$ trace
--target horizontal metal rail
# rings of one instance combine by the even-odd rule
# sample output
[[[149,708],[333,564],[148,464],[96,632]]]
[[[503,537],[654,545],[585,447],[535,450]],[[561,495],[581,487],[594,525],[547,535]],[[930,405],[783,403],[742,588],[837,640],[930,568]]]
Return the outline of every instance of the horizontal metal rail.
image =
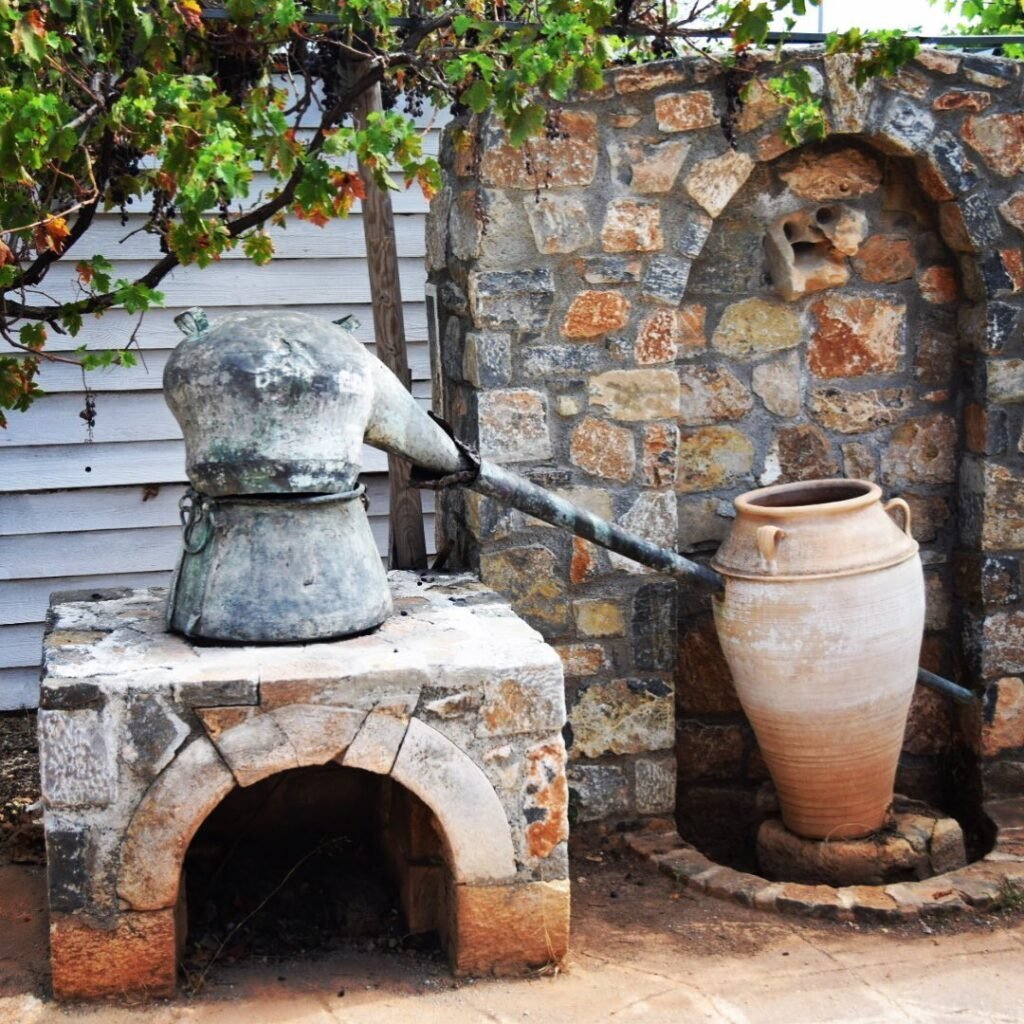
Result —
[[[953,46],[964,49],[987,49],[1010,44],[1024,44],[1024,35],[919,35],[908,33],[906,37],[928,44]],[[829,37],[823,33],[796,32],[792,33],[772,32],[767,35],[765,42],[772,45],[780,43],[807,44],[823,44]],[[667,34],[671,37],[694,39],[725,39],[733,36],[729,30],[694,27],[674,29]],[[606,35],[657,36],[662,35],[657,29],[638,26],[612,26],[602,30]],[[325,26],[335,26],[343,23],[340,15],[327,13],[310,13],[296,19],[304,23]],[[398,28],[414,28],[430,22],[430,18],[397,17],[389,19],[389,25]],[[200,18],[211,21],[229,21],[231,17],[226,8],[204,8]],[[485,24],[515,30],[537,26],[530,22],[486,20]]]

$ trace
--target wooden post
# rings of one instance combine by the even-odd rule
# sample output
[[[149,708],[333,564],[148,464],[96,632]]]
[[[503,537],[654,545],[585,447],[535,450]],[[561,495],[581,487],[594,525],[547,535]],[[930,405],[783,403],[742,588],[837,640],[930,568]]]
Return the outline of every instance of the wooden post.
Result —
[[[367,198],[362,202],[362,209],[377,355],[411,392],[411,378],[407,356],[393,211],[389,192],[378,187],[368,169],[360,163],[359,170],[366,187]],[[388,563],[390,568],[426,569],[427,561],[420,492],[409,486],[410,464],[406,459],[389,454],[389,542]],[[360,94],[353,104],[353,115],[358,124],[364,125],[368,114],[383,111],[380,86],[376,84]]]

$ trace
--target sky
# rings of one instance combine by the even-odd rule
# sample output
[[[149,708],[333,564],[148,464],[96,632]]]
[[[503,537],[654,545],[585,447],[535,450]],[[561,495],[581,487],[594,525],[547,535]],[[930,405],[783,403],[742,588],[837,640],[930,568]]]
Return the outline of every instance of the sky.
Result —
[[[819,32],[819,11],[821,19],[821,31],[843,30],[853,27],[864,29],[901,28],[906,30],[919,29],[926,35],[942,34],[947,27],[955,25],[955,15],[946,14],[941,0],[933,6],[926,0],[823,0],[818,9],[809,7],[808,13],[797,20],[796,31]],[[785,27],[780,21],[777,28]]]

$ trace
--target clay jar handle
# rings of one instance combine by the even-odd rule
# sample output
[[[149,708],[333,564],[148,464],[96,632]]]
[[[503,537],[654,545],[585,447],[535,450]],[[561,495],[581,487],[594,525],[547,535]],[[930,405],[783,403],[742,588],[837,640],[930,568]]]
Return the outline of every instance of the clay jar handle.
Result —
[[[893,498],[884,505],[884,511],[891,514],[893,510],[897,510],[901,513],[903,521],[902,528],[907,536],[911,536],[911,532],[912,516],[910,507],[906,500],[899,498]]]
[[[775,525],[764,525],[759,527],[756,532],[756,541],[758,549],[765,562],[771,564],[775,562],[778,542],[785,537],[785,531]]]

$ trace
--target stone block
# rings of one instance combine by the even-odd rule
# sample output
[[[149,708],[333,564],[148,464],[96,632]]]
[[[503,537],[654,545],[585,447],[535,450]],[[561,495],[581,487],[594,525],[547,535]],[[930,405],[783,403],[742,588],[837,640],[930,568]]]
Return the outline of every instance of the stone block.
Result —
[[[478,975],[504,976],[531,973],[561,964],[568,950],[570,910],[570,885],[567,879],[510,886],[455,885],[453,896],[454,912],[451,928],[449,955],[452,969],[457,976]]]
[[[690,147],[688,142],[681,140],[670,140],[654,144],[642,143],[634,143],[627,147],[626,151],[629,162],[627,183],[633,192],[640,194],[659,194],[671,191]]]
[[[343,766],[381,774],[390,773],[406,732],[409,720],[408,707],[403,703],[378,705],[364,719],[357,733],[340,760]]]
[[[678,252],[691,259],[697,259],[701,254],[714,224],[713,218],[697,211],[692,211],[689,216],[676,242],[675,247]]]
[[[616,69],[613,76],[616,91],[623,95],[628,95],[644,91],[649,91],[686,82],[688,76],[685,68],[679,64],[659,63],[652,65],[629,66]]]
[[[754,168],[754,161],[745,153],[731,149],[717,157],[708,159],[697,164],[686,180],[685,187],[690,196],[713,218],[718,217],[745,182]]]
[[[765,459],[764,471],[759,478],[762,487],[780,480],[785,482],[833,477],[838,473],[838,463],[829,440],[821,429],[811,424],[779,428]]]
[[[673,704],[671,687],[662,680],[654,678],[622,678],[609,681],[598,681],[585,684],[579,689],[570,711],[574,739],[572,756],[594,758],[607,754],[632,754],[671,748],[673,741]]]
[[[755,447],[746,434],[734,428],[725,426],[709,426],[680,434],[679,457],[676,487],[677,491],[689,493],[714,489],[748,477],[752,471]]]
[[[741,359],[751,359],[796,346],[804,339],[800,315],[787,304],[752,297],[729,305],[724,311],[712,335],[711,347],[726,356]]]
[[[921,294],[925,301],[934,305],[943,305],[955,302],[960,298],[960,290],[955,269],[949,266],[935,265],[923,269],[918,276],[918,286]]]
[[[997,208],[1007,222],[1024,234],[1024,191],[1019,191],[1012,195]]]
[[[175,995],[177,968],[177,945],[174,909],[146,912],[121,912],[112,924],[94,922],[75,915],[59,913],[50,916],[50,948],[53,994],[59,1000],[106,999],[130,997],[135,1000],[168,997]]]
[[[814,375],[824,378],[852,377],[875,373],[891,373],[899,370],[903,356],[903,336],[905,309],[903,305],[869,297],[834,295],[817,301],[810,307],[816,321],[809,350],[809,367]]]
[[[117,770],[108,738],[110,734],[108,719],[101,711],[87,709],[78,711],[40,711],[37,718],[39,735],[41,786],[43,797],[48,808],[104,807],[115,799],[117,791]]]
[[[857,442],[851,442],[840,445],[842,456],[843,475],[851,479],[861,479],[873,482],[877,481],[877,463],[874,451],[868,445]]]
[[[458,260],[471,261],[481,256],[486,220],[484,193],[477,189],[467,189],[456,194],[449,207],[448,234],[448,245],[452,255]]]
[[[603,646],[598,643],[575,643],[556,646],[556,649],[562,661],[564,671],[566,678],[578,678],[592,676],[607,668],[609,664],[607,654]]]
[[[644,428],[641,440],[642,447],[641,466],[644,485],[654,487],[673,486],[675,481],[678,453],[678,428],[668,424],[649,424]]]
[[[576,416],[583,410],[584,404],[580,398],[574,395],[559,395],[555,397],[555,410],[558,415],[564,418],[570,418]]]
[[[620,636],[624,633],[625,623],[621,607],[613,601],[596,599],[589,600],[575,600],[572,605],[573,615],[578,630],[582,636],[598,638]]]
[[[809,401],[810,412],[817,422],[827,429],[842,433],[861,433],[892,425],[904,417],[912,405],[914,396],[910,388],[890,388],[861,391],[844,390],[834,387],[819,387],[811,390]]]
[[[985,110],[991,105],[992,97],[990,93],[974,90],[953,89],[943,93],[934,99],[932,109],[939,111],[967,111],[973,113],[979,113]]]
[[[914,59],[926,68],[939,74],[950,75],[956,74],[960,66],[961,58],[952,54],[932,49],[922,49]]]
[[[755,78],[748,83],[743,92],[742,103],[736,123],[737,133],[745,134],[754,130],[773,118],[783,110],[783,104],[762,80]]]
[[[588,290],[577,294],[570,305],[561,328],[562,334],[567,338],[579,340],[592,340],[625,327],[630,314],[630,301],[618,292]]]
[[[981,750],[986,757],[995,757],[1008,750],[1024,748],[1024,682],[1020,677],[1008,676],[991,683],[985,688],[981,735]]]
[[[511,272],[472,272],[469,276],[469,301],[474,324],[482,328],[506,328],[523,331],[541,331],[546,326],[555,294],[552,272],[544,268]]]
[[[557,741],[532,746],[526,753],[524,780],[524,815],[527,823],[525,830],[528,856],[536,861],[549,858],[568,838],[568,787],[565,773],[566,751],[560,736]]]
[[[794,352],[790,352],[778,359],[755,366],[752,377],[752,389],[761,399],[768,411],[776,415],[791,418],[799,413],[802,403],[802,385],[799,356]]]
[[[656,203],[626,199],[612,200],[608,206],[601,232],[601,242],[603,250],[610,253],[627,252],[652,252],[664,249],[664,236],[662,232],[660,206]]]
[[[905,236],[876,234],[869,237],[858,250],[852,261],[854,269],[863,280],[870,283],[893,283],[913,277],[917,264],[912,243]]]
[[[998,174],[1004,177],[1013,177],[1024,172],[1024,113],[995,113],[987,116],[969,116],[964,123],[962,131],[964,140],[979,153],[987,165]]]
[[[999,403],[1024,403],[1024,359],[1016,359],[991,359],[986,362],[986,394],[989,401]]]
[[[700,365],[679,367],[679,423],[685,426],[707,425],[741,418],[753,408],[753,399],[747,387],[726,368]]]
[[[570,449],[570,462],[594,476],[624,482],[631,480],[635,472],[636,458],[633,433],[627,429],[587,416],[572,433]]]
[[[920,103],[915,103],[903,97],[897,97],[888,104],[886,110],[878,117],[879,133],[888,151],[907,156],[914,156],[926,149],[934,137],[936,129],[935,117]]]
[[[299,767],[298,754],[273,713],[266,714],[257,709],[232,708],[228,709],[204,709],[200,711],[200,717],[210,739],[241,785],[250,785],[276,772]],[[338,746],[325,760],[344,751],[346,744]]]
[[[621,764],[585,764],[571,763],[567,769],[570,791],[570,804],[575,807],[576,820],[583,822],[603,819],[627,813],[630,808],[629,794],[624,769]]]
[[[482,554],[480,560],[481,580],[508,597],[516,611],[534,624],[541,622],[552,627],[562,627],[567,621],[567,603],[565,597],[565,585],[558,570],[555,555],[543,546],[509,548],[500,552]]]
[[[480,165],[480,175],[484,184],[498,188],[533,190],[540,188],[565,188],[589,185],[593,181],[598,161],[598,137],[596,115],[587,112],[558,110],[548,113],[547,130],[520,147],[514,147],[504,141],[503,133],[493,130],[485,140]]]
[[[659,130],[666,132],[682,132],[696,130],[716,125],[719,119],[715,111],[714,97],[709,92],[702,90],[693,90],[685,93],[664,93],[656,97],[654,106],[656,119]]]
[[[953,745],[955,735],[955,729],[950,702],[948,698],[922,686],[916,686],[908,714],[902,749],[908,754],[922,756],[948,754]]]
[[[859,86],[856,82],[857,54],[834,54],[823,59],[828,87],[829,104],[831,112],[830,126],[832,131],[838,133],[861,133],[868,119],[877,90],[877,83],[871,80]]]
[[[192,727],[178,716],[162,696],[148,693],[132,692],[125,697],[123,726],[127,734],[121,750],[122,759],[137,771],[141,771],[147,779],[159,774],[190,735]]]
[[[643,268],[643,262],[638,258],[605,255],[584,258],[577,264],[580,274],[588,284],[624,284],[639,281]]]
[[[991,611],[979,621],[971,617],[968,628],[973,639],[971,646],[976,658],[980,661],[981,676],[989,679],[1000,676],[1016,676],[1024,673],[1024,611],[1019,610]]]
[[[1014,294],[1024,291],[1024,250],[1018,249],[1000,249],[998,256],[1010,284],[1009,291]]]
[[[484,685],[484,697],[476,729],[477,735],[490,737],[522,735],[532,733],[558,733],[565,723],[566,714],[562,673],[554,665],[546,669],[525,668],[508,677],[488,680]]]
[[[963,412],[964,434],[964,443],[967,451],[975,454],[998,455],[1007,453],[1009,443],[1006,412],[998,408],[987,407],[978,403],[972,402],[966,405]]]
[[[943,414],[907,419],[894,430],[888,447],[882,455],[882,479],[890,485],[903,485],[909,483],[928,483],[932,484],[953,483],[956,473],[957,428],[953,418]]]
[[[679,775],[683,781],[733,779],[741,776],[743,767],[744,737],[742,729],[736,724],[710,724],[693,720],[685,720],[678,723],[676,731],[676,753]]]
[[[923,326],[917,336],[914,360],[914,372],[916,378],[921,385],[947,389],[952,384],[956,367],[956,357],[958,340],[953,332],[927,326]]]
[[[961,310],[958,318],[961,334],[965,342],[985,355],[1000,355],[1014,344],[1022,319],[1021,309],[1006,302],[993,301],[981,306],[973,306]]]
[[[206,707],[218,707],[240,705],[256,705],[259,701],[259,689],[258,678],[248,678],[213,680],[205,680],[198,682],[183,682],[175,685],[174,692],[176,702],[191,708]]]
[[[637,812],[641,814],[670,814],[674,810],[676,786],[676,764],[672,755],[660,758],[639,758],[634,765],[635,793],[635,803]]]
[[[882,172],[877,160],[858,149],[849,147],[823,155],[812,153],[802,153],[786,167],[779,171],[779,176],[796,195],[818,202],[850,199],[875,192],[882,184]]]
[[[675,419],[679,413],[680,383],[676,371],[669,369],[638,369],[634,370],[613,370],[593,376],[589,383],[589,398],[591,406],[622,422],[638,422],[660,419]]]
[[[618,524],[629,532],[662,547],[672,548],[677,534],[677,512],[675,495],[672,491],[640,492],[626,512],[617,519]],[[610,551],[608,556],[611,567],[629,573],[651,573],[651,569],[625,556]]]
[[[525,208],[536,243],[538,251],[543,254],[556,254],[573,252],[590,244],[593,239],[593,232],[586,206],[580,199],[569,196],[537,194],[525,199]]]
[[[720,646],[713,620],[710,615],[704,615],[687,624],[679,639],[678,666],[676,681],[676,702],[680,712],[687,715],[728,714],[740,711],[740,705],[731,675]]]
[[[508,332],[486,331],[468,333],[464,338],[462,377],[476,388],[499,388],[508,384],[511,377],[511,336]]]
[[[91,908],[95,901],[95,888],[100,880],[97,876],[96,850],[88,829],[79,821],[68,821],[50,812],[47,817],[45,829],[47,884],[50,914],[68,914]]]
[[[40,686],[39,707],[44,710],[63,711],[90,710],[101,710],[106,701],[103,691],[97,684],[83,681],[76,682],[54,681],[44,678]]]
[[[602,549],[579,537],[573,537],[572,542],[572,550],[569,575],[571,583],[578,585],[591,579],[599,572],[603,563],[604,554]]]
[[[526,389],[496,389],[482,392],[478,397],[479,445],[481,455],[504,462],[549,458],[551,454],[551,444],[547,423],[546,396],[540,392]]]
[[[633,642],[633,662],[636,668],[645,671],[671,671],[675,664],[677,587],[674,582],[661,581],[641,586],[634,595],[632,603],[631,634]]]
[[[704,306],[689,305],[677,310],[660,310],[647,317],[641,324],[634,348],[635,359],[641,364],[653,364],[673,361],[679,353],[684,355],[704,348],[706,343],[704,335]]]
[[[602,347],[587,345],[573,344],[569,345],[554,345],[532,346],[520,349],[519,356],[522,377],[530,379],[542,379],[552,377],[580,378],[600,370],[607,364],[608,358],[607,353]]]
[[[969,604],[987,607],[1013,604],[1020,600],[1022,595],[1020,562],[1016,557],[987,555],[969,552],[957,552],[954,556],[954,578],[958,597]]]
[[[692,262],[687,259],[668,256],[658,256],[652,260],[644,277],[641,290],[644,297],[672,307],[678,306],[685,294]]]
[[[989,197],[984,191],[978,191],[962,197],[957,204],[943,204],[940,208],[940,224],[943,236],[955,251],[982,252],[998,242],[1002,232],[1002,227]],[[953,240],[947,239],[947,226],[952,216],[946,212],[949,206],[955,206],[959,216],[959,229],[953,232]],[[965,240],[966,245],[960,242],[960,235]]]

